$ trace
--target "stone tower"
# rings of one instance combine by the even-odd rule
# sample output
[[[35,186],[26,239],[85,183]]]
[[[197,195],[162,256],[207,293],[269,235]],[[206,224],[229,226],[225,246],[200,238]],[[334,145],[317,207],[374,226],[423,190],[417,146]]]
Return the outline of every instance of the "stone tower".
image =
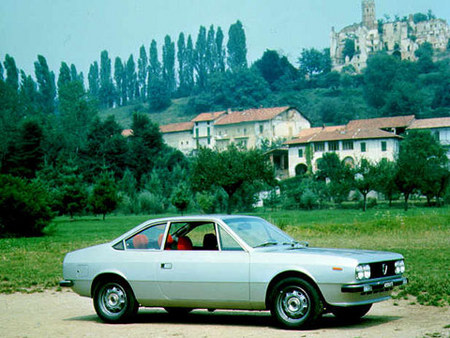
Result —
[[[362,0],[362,25],[369,29],[376,29],[377,27],[376,15],[375,10],[375,1],[373,0]]]

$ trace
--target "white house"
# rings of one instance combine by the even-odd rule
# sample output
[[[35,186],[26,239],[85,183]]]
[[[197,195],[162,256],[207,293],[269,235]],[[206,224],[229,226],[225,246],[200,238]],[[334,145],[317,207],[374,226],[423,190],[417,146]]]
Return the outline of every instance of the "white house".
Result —
[[[194,123],[192,122],[184,122],[180,123],[177,123],[160,126],[160,130],[162,134],[164,140],[166,144],[181,151],[185,154],[189,154],[193,150],[195,149],[195,143],[192,135]]]
[[[445,117],[443,118],[435,118],[415,120],[411,124],[407,129],[410,130],[429,130],[436,138],[440,143],[442,145],[446,148],[447,152],[447,156],[450,161],[450,117]]]
[[[285,143],[289,146],[288,154],[289,158],[289,176],[292,177],[306,171],[310,163],[313,171],[317,170],[317,163],[324,153],[333,152],[337,154],[339,158],[350,165],[354,165],[360,162],[363,158],[368,160],[373,163],[379,162],[383,158],[393,161],[399,150],[399,142],[401,137],[393,133],[374,128],[366,129],[349,129],[345,126],[312,128],[308,130],[301,131],[298,137]]]

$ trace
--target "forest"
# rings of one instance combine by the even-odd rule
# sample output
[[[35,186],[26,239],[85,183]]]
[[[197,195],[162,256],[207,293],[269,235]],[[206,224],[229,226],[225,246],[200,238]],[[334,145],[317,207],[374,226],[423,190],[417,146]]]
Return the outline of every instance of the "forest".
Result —
[[[450,58],[450,41],[447,53],[436,55],[430,44],[424,43],[416,53],[417,62],[401,60],[384,52],[374,53],[362,75],[346,68],[342,73],[332,71],[329,50],[301,49],[294,65],[278,51],[266,50],[260,58],[250,65],[247,59],[246,37],[242,23],[238,21],[229,27],[227,39],[220,27],[200,27],[196,40],[180,32],[176,43],[168,34],[160,51],[154,39],[148,47],[142,46],[136,59],[132,53],[126,61],[117,56],[113,62],[107,50],[101,51],[99,61],[92,61],[87,77],[74,66],[63,61],[57,74],[49,68],[45,56],[39,55],[34,65],[34,76],[19,69],[13,57],[7,54],[0,66],[0,234],[39,235],[55,215],[68,215],[72,217],[88,213],[105,216],[110,212],[151,214],[192,209],[207,212],[243,211],[251,209],[259,191],[270,191],[277,185],[281,186],[281,197],[271,193],[267,201],[268,205],[290,208],[316,208],[331,202],[343,203],[347,192],[355,188],[362,192],[366,208],[366,194],[355,185],[354,174],[349,173],[332,157],[318,174],[281,183],[275,182],[273,169],[261,150],[246,151],[232,147],[222,154],[202,148],[196,156],[188,157],[164,144],[157,122],[167,120],[169,110],[176,105],[177,119],[186,120],[198,113],[230,108],[235,109],[288,105],[297,107],[315,126],[346,123],[351,119],[415,114],[417,118],[450,116]],[[430,164],[442,168],[446,162],[445,151],[428,136],[420,135],[410,141],[431,145],[418,158],[405,160],[405,164],[432,156],[436,161]],[[419,191],[426,195],[415,175],[413,182],[391,183],[407,190],[393,189],[396,194],[403,193],[406,203],[411,194]],[[434,178],[435,188],[427,197],[443,198],[448,182],[448,169]],[[126,124],[116,119],[114,112],[124,108],[129,116]],[[120,134],[125,127],[133,130],[132,137],[124,137]],[[321,183],[331,175],[338,175],[328,187]],[[347,185],[342,178],[348,176],[354,177]],[[426,168],[420,167],[415,174],[419,175]],[[208,168],[205,163],[216,165]]]

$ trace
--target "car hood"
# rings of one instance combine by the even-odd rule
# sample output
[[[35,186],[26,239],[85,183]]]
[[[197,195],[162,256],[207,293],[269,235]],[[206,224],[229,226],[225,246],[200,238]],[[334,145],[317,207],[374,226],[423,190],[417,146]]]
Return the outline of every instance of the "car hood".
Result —
[[[402,255],[397,253],[381,251],[350,249],[321,248],[303,247],[295,248],[284,246],[278,246],[264,249],[265,252],[270,252],[288,254],[294,254],[310,256],[319,256],[329,258],[340,258],[357,260],[358,262],[365,263],[394,260],[403,259]]]

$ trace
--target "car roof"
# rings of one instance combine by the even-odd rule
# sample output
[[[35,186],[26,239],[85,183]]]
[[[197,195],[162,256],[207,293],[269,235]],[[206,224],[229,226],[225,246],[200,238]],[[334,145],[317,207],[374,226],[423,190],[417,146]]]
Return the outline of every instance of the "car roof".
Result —
[[[146,221],[141,223],[120,236],[114,239],[111,243],[115,243],[128,237],[132,235],[144,227],[151,224],[168,222],[199,221],[220,221],[218,220],[225,221],[230,219],[247,218],[260,218],[255,216],[241,215],[228,215],[213,214],[209,215],[199,215],[179,216],[169,217],[150,219]]]

